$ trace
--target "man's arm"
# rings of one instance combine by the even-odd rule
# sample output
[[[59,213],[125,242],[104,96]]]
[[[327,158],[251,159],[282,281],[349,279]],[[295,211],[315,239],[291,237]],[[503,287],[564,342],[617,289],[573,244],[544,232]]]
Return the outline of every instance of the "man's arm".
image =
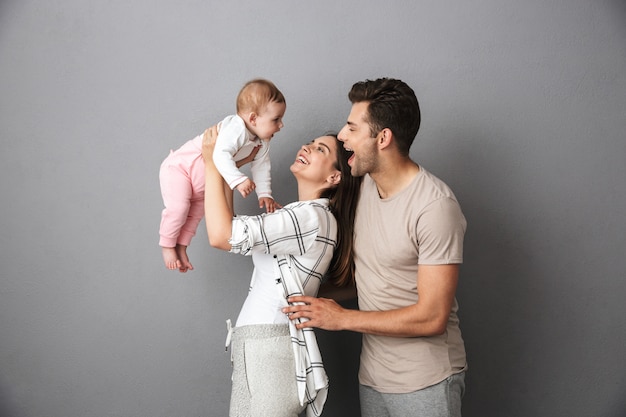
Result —
[[[294,303],[304,302],[304,305],[292,305],[283,309],[284,313],[289,313],[292,320],[303,316],[310,320],[296,326],[300,328],[309,327],[316,327],[328,330],[347,330],[370,334],[400,337],[411,337],[432,336],[441,334],[445,331],[457,288],[459,265],[420,265],[418,269],[417,282],[418,302],[412,305],[397,309],[385,311],[365,311],[346,309],[342,307],[333,300],[302,296],[290,297],[288,301]]]

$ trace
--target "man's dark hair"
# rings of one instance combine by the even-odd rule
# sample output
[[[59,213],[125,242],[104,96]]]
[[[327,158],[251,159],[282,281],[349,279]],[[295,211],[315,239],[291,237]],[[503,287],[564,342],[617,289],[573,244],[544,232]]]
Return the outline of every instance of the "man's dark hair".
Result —
[[[388,128],[393,132],[399,152],[405,156],[409,155],[409,150],[419,129],[421,119],[421,115],[418,101],[414,92],[407,84],[400,80],[388,78],[381,78],[374,80],[367,80],[355,83],[348,95],[351,103],[368,102],[368,121],[373,138],[384,128]]]

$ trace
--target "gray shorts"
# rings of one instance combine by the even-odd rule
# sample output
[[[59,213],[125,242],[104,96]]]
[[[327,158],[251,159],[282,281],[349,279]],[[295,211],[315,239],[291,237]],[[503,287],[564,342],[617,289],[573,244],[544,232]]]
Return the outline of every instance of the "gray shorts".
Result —
[[[271,325],[254,325],[237,327],[233,329],[231,346],[233,362],[232,389],[230,407],[230,417],[295,417],[306,408],[300,405],[297,392],[293,349],[288,325]]]
[[[450,376],[440,383],[414,392],[397,394],[391,393],[381,393],[368,386],[360,385],[360,391],[361,413],[362,417],[461,417],[461,399],[464,393],[465,387],[464,379],[465,373],[461,372]]]

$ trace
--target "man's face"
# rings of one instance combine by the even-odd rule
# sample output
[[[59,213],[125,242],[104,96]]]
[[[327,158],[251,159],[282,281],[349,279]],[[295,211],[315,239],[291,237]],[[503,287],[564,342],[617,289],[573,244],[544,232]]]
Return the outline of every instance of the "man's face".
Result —
[[[344,143],[344,148],[354,152],[348,162],[351,168],[351,174],[354,176],[361,176],[367,173],[372,173],[376,172],[378,165],[377,138],[371,136],[370,126],[367,121],[368,117],[368,102],[358,102],[353,104],[346,124],[341,130],[338,135],[338,139]]]

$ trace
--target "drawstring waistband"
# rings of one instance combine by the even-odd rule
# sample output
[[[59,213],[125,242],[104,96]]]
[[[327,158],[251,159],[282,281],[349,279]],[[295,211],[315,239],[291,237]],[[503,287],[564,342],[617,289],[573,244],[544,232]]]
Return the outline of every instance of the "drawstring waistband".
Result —
[[[232,323],[230,319],[228,319],[226,320],[227,330],[227,335],[225,345],[225,351],[228,351],[228,349],[231,343],[231,341],[233,330]]]

